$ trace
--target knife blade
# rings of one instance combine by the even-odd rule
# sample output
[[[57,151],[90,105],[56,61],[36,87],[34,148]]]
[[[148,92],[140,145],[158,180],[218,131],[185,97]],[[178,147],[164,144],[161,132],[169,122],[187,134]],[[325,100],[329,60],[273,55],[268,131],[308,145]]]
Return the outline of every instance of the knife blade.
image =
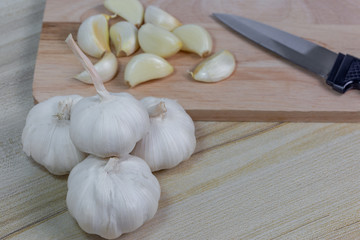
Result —
[[[360,89],[360,60],[357,58],[348,54],[337,53],[297,36],[259,22],[246,18],[230,14],[214,13],[213,15],[224,24],[241,35],[253,41],[263,47],[296,64],[320,76],[325,79],[327,84],[331,86],[336,92],[344,93],[349,89]]]

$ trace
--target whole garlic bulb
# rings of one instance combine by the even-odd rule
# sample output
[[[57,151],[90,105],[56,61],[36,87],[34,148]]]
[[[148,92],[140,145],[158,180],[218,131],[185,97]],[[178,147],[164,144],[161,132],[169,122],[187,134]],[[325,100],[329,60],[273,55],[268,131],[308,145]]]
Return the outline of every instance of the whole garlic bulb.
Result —
[[[141,100],[141,102],[147,109],[150,116],[150,126],[149,131],[142,140],[137,143],[132,153],[134,155],[138,156],[146,161],[149,165],[152,171],[171,168],[176,166],[181,162],[189,158],[195,150],[196,144],[195,129],[194,124],[190,116],[185,111],[180,104],[173,100],[165,98],[146,97]]]
[[[141,159],[137,157],[128,155],[122,158],[101,159],[91,155],[75,167],[71,172],[68,179],[68,191],[66,201],[70,214],[75,218],[82,229],[89,233],[96,234],[108,239],[118,238],[121,234],[134,231],[154,216],[157,210],[161,191],[159,183],[145,162]]]
[[[146,110],[139,101],[131,95],[127,93],[110,94],[106,89],[101,78],[94,68],[91,62],[81,50],[75,42],[70,33],[66,41],[68,45],[81,62],[90,75],[98,95],[84,98],[72,109],[72,118],[70,126],[70,136],[74,143],[81,151],[101,157],[121,156],[130,153],[135,145],[145,134],[148,130],[149,124],[149,117]]]
[[[27,155],[32,157],[36,162],[42,165],[50,172],[57,175],[67,174],[75,165],[84,159],[86,155],[78,150],[74,145],[70,137],[69,131],[70,123],[71,111],[73,107],[82,97],[77,95],[72,95],[68,96],[56,96],[39,103],[32,108],[28,114],[25,126],[23,130],[22,137],[23,150]]]

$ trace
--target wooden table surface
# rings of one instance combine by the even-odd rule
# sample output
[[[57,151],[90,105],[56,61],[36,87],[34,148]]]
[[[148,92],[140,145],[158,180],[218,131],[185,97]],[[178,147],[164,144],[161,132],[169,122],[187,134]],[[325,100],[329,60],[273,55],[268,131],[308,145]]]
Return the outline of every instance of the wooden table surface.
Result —
[[[124,235],[119,239],[360,239],[360,123],[297,123],[275,122],[196,122],[197,149],[192,158],[173,169],[156,173],[162,188],[159,210],[152,220],[133,233]],[[85,234],[68,213],[65,202],[67,176],[59,177],[51,175],[22,152],[21,135],[27,113],[33,105],[32,92],[33,74],[45,0],[1,0],[0,5],[0,96],[1,102],[0,133],[0,239],[101,239],[97,236]],[[326,14],[317,14],[309,9],[308,19],[317,23],[350,24],[359,27],[359,1],[319,0],[311,4],[326,9],[332,18],[326,18]],[[254,13],[254,16],[272,15],[280,21],[287,18],[300,22],[304,20],[298,13],[298,8],[302,11],[308,7],[294,0],[279,0],[279,4],[286,4],[287,10],[279,13],[275,12]],[[266,1],[244,1],[244,7],[252,8],[251,4],[262,4]],[[330,3],[336,4],[337,8],[332,8]]]

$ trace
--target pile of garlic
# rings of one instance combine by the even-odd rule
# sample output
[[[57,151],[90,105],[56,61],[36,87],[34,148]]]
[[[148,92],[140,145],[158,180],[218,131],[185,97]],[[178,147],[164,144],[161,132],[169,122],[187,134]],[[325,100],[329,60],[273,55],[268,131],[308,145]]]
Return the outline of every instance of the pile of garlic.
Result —
[[[170,75],[174,72],[174,68],[166,59],[181,51],[198,54],[202,58],[212,55],[213,42],[209,32],[203,27],[196,24],[183,24],[176,18],[170,14],[156,6],[148,5],[144,11],[144,7],[139,0],[104,0],[104,7],[116,15],[111,16],[104,14],[100,14],[91,16],[82,22],[78,30],[77,40],[80,47],[87,55],[97,58],[102,58],[95,65],[96,70],[98,71],[104,82],[108,81],[114,78],[118,70],[118,64],[115,57],[129,56],[134,54],[140,47],[143,53],[139,53],[128,62],[125,68],[124,79],[125,83],[131,87],[133,87],[144,82],[165,77]],[[217,82],[226,79],[234,72],[236,64],[234,56],[228,50],[222,50],[201,62],[193,72],[189,71],[194,80],[202,82]],[[88,73],[84,72],[74,77],[86,83],[92,83]],[[124,21],[117,22],[109,27],[109,19],[117,16],[123,17]],[[111,45],[113,48],[114,54],[111,50]]]
[[[22,142],[25,153],[54,174],[65,174],[69,172],[66,202],[69,212],[76,220],[78,224],[85,232],[98,235],[104,238],[111,239],[117,238],[124,233],[132,232],[154,217],[158,207],[161,191],[159,182],[152,172],[162,169],[166,169],[174,167],[191,156],[195,149],[196,141],[194,123],[181,106],[174,100],[163,98],[148,97],[138,101],[131,95],[127,93],[111,93],[106,90],[101,76],[70,35],[65,41],[82,63],[97,91],[97,95],[89,97],[83,97],[76,95],[53,97],[34,106],[28,114],[22,136]]]

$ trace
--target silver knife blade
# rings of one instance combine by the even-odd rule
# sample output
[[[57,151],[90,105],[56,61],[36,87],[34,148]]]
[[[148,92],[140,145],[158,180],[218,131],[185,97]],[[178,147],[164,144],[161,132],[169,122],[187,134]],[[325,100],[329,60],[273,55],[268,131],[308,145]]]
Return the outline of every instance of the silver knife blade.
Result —
[[[247,38],[266,48],[288,60],[327,79],[336,61],[338,54],[318,45],[304,39],[283,31],[262,23],[242,17],[234,15],[218,13],[213,13],[215,17],[235,31]]]

